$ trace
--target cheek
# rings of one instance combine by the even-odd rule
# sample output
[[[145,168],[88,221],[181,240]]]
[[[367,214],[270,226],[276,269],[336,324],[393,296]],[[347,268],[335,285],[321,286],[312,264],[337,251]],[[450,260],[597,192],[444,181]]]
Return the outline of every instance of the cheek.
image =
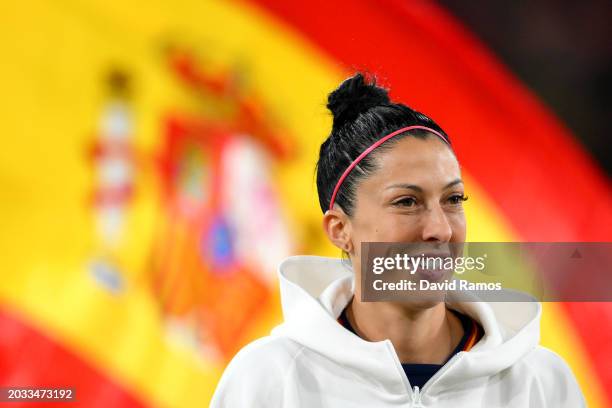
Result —
[[[355,242],[368,242],[383,241],[382,238],[389,227],[380,217],[368,215],[362,213],[353,219],[352,237]]]
[[[396,214],[386,214],[369,221],[362,230],[360,241],[401,242],[411,242],[420,240],[422,233],[422,225],[418,216],[411,216]],[[452,231],[451,241],[460,242],[465,241],[466,235],[466,221],[464,212],[455,212],[451,213],[447,213],[447,221]]]
[[[459,213],[453,213],[448,216],[448,221],[450,225],[453,232],[453,241],[464,241],[466,236],[466,224],[465,213],[461,212]]]
[[[404,215],[390,214],[388,213],[381,216],[365,220],[359,224],[355,231],[355,237],[360,241],[389,242],[412,241],[416,240],[419,236],[419,228],[418,223],[414,218]]]
[[[406,216],[406,215],[391,214],[386,217],[386,228],[385,232],[386,240],[396,242],[404,241],[407,242],[412,242],[418,240],[420,237],[420,232],[421,228],[417,217]]]

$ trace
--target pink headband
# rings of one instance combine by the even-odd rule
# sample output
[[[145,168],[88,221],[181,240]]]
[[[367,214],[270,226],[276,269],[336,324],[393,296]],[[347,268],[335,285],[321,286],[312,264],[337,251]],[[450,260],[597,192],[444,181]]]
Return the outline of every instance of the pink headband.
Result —
[[[392,137],[410,130],[419,129],[428,131],[440,137],[444,142],[450,146],[450,144],[446,137],[437,131],[427,127],[418,125],[412,125],[397,130],[379,139],[357,157],[347,168],[338,181],[334,189],[331,199],[329,209],[332,210],[336,196],[344,180],[352,170],[359,162],[373,150]]]

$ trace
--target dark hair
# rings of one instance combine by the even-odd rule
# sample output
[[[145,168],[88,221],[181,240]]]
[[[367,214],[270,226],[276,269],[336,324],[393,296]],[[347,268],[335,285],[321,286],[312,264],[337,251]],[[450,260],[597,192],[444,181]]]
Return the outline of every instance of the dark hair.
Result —
[[[366,78],[363,73],[358,73],[341,83],[339,87],[329,94],[327,107],[333,115],[333,123],[331,132],[327,139],[322,143],[316,168],[317,178],[317,187],[320,205],[323,213],[328,209],[335,186],[342,174],[355,158],[379,139],[392,132],[406,126],[419,125],[428,127],[444,135],[450,143],[448,136],[433,120],[401,103],[394,103],[390,101],[387,90],[376,85],[376,77]],[[352,216],[354,208],[355,190],[358,182],[372,173],[376,168],[374,159],[378,153],[387,150],[395,143],[408,136],[424,139],[433,135],[426,131],[416,130],[389,139],[361,161],[349,174],[340,187],[335,200],[348,216]]]

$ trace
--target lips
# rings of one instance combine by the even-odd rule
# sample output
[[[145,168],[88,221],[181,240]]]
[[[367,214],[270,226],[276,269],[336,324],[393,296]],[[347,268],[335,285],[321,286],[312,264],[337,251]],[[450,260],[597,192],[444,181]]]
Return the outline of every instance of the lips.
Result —
[[[435,253],[431,252],[433,253],[427,253],[415,255],[418,257],[419,256],[425,258],[430,258],[428,257],[435,258],[444,258],[451,257],[451,254],[447,252]]]
[[[425,280],[432,282],[437,282],[442,281],[449,272],[443,269],[419,269],[418,274],[419,278]]]
[[[440,281],[448,277],[452,272],[452,270],[443,268],[446,259],[452,256],[448,253],[426,253],[418,256],[424,259],[417,272],[418,278],[434,282]],[[428,264],[434,266],[443,266],[440,268],[427,268]],[[441,261],[437,260],[441,258]]]

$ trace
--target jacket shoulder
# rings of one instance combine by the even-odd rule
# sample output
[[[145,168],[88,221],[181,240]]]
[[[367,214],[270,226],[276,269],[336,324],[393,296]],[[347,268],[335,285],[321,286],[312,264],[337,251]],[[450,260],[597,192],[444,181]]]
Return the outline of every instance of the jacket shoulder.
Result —
[[[553,407],[587,407],[583,394],[571,369],[563,358],[553,351],[543,346],[539,345],[525,356],[525,362],[534,376],[548,406]]]
[[[223,373],[211,401],[211,407],[240,407],[245,406],[260,407],[280,406],[282,401],[282,384],[285,378],[285,374],[292,366],[296,357],[304,347],[287,338],[271,336],[266,336],[250,343],[243,347],[232,359]]]

